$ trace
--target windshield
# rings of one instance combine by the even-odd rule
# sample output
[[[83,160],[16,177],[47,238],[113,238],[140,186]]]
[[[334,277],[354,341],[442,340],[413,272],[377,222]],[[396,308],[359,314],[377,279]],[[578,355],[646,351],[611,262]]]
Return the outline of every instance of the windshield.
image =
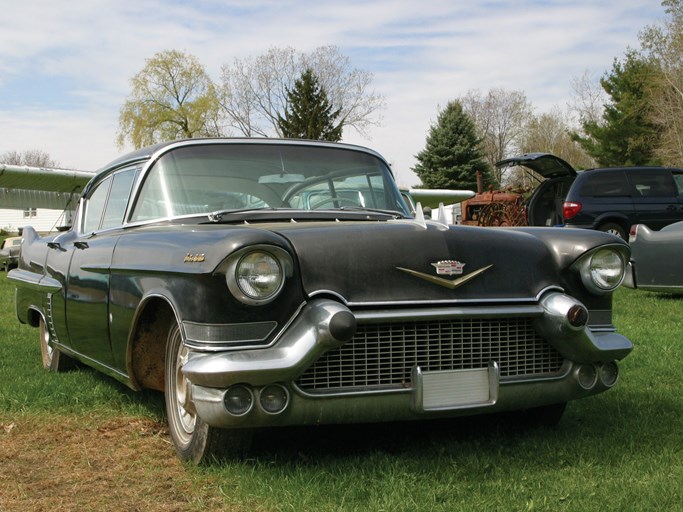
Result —
[[[303,210],[363,208],[396,211],[403,215],[409,214],[385,162],[370,154],[350,149],[300,145],[252,144],[216,144],[178,147],[163,155],[149,171],[143,183],[130,220],[135,221],[245,209],[290,209]]]

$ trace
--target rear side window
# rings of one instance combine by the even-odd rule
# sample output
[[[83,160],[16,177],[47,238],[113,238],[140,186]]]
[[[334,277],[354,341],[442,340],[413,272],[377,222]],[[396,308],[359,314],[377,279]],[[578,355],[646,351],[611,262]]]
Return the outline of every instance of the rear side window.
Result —
[[[683,173],[674,173],[673,176],[674,180],[676,184],[678,195],[679,197],[683,198]]]
[[[630,196],[629,186],[624,175],[623,171],[598,171],[587,175],[581,187],[581,195],[585,197],[607,197]]]
[[[103,180],[94,190],[87,200],[86,212],[83,227],[83,232],[88,233],[121,225],[123,221],[123,217],[134,179],[136,175],[136,169],[129,169],[117,173]]]
[[[678,189],[670,171],[665,169],[644,169],[629,171],[628,178],[632,185],[634,197],[658,198],[669,197],[675,197],[679,195]]]

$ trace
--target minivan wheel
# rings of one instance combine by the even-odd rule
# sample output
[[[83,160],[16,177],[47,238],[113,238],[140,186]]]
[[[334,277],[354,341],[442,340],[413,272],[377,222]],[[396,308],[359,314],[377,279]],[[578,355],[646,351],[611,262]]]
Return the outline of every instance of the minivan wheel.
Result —
[[[614,223],[606,223],[601,225],[598,229],[601,231],[609,233],[620,237],[625,240],[626,238],[626,232],[624,228],[618,224]]]

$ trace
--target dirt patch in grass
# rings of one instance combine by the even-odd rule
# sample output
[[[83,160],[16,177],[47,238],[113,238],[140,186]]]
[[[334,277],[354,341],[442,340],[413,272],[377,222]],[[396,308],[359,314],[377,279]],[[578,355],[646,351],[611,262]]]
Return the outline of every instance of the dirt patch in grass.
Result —
[[[134,418],[79,418],[59,416],[40,416],[23,415],[10,418],[0,416],[0,511],[61,511],[84,510],[150,511],[225,510],[226,504],[217,486],[201,472],[185,466],[177,459],[165,426],[148,419]],[[235,509],[244,508],[236,504]]]

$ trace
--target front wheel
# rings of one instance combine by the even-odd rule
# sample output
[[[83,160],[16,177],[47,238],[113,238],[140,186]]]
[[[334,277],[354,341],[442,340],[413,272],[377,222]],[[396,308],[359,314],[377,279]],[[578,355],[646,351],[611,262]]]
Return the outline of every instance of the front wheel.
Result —
[[[248,448],[251,441],[252,431],[247,429],[221,429],[209,426],[197,414],[192,403],[190,382],[186,379],[181,370],[187,360],[189,351],[183,342],[179,326],[174,322],[169,332],[165,357],[165,400],[169,429],[177,454],[181,460],[197,464],[214,459],[243,454]]]

